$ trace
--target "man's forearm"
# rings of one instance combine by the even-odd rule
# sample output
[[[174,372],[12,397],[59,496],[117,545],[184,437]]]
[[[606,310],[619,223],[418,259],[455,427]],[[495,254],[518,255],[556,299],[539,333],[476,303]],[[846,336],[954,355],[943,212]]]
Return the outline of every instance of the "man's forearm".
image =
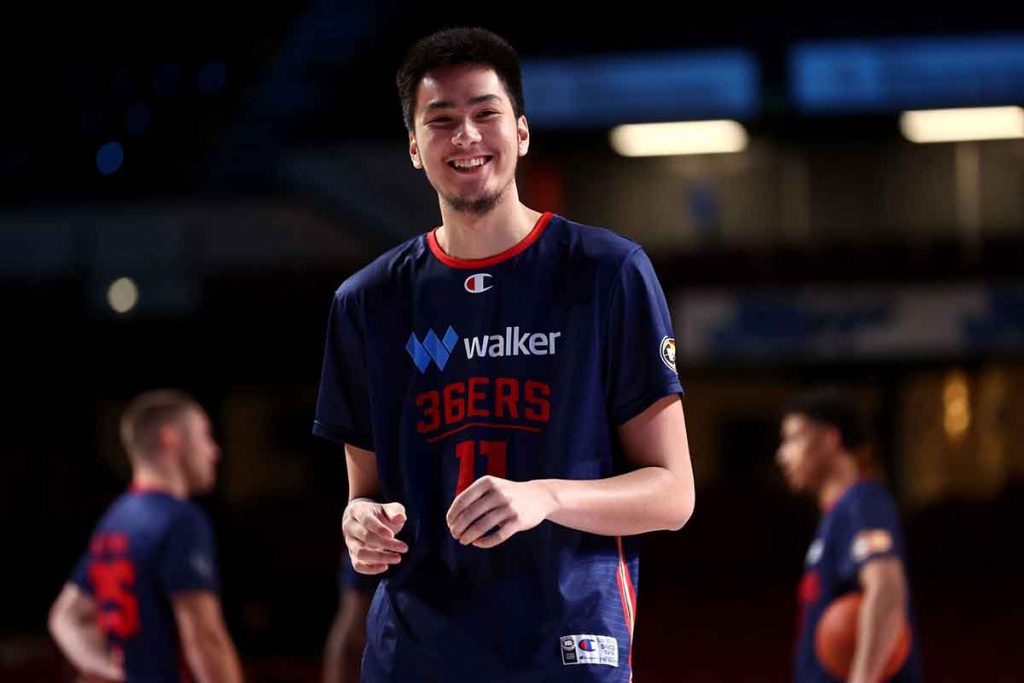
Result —
[[[51,618],[49,626],[52,636],[60,649],[75,668],[84,673],[100,676],[117,680],[121,671],[107,652],[105,639],[101,631],[95,623],[74,622],[70,617],[65,615]]]
[[[241,667],[233,645],[227,635],[210,635],[187,650],[189,663],[195,678],[201,683],[240,683],[242,679]]]
[[[866,591],[861,605],[858,626],[857,648],[851,669],[850,681],[858,683],[875,683],[880,680],[889,657],[901,634],[906,617],[902,594],[899,590],[890,588],[882,588],[872,591]]]
[[[547,491],[553,500],[553,511],[548,514],[547,519],[563,526],[600,535],[630,535],[659,530],[675,530],[681,528],[691,516],[694,508],[694,492],[691,480],[685,480],[664,467],[644,467],[634,471],[605,479],[581,481],[573,480],[535,480],[537,484]]]

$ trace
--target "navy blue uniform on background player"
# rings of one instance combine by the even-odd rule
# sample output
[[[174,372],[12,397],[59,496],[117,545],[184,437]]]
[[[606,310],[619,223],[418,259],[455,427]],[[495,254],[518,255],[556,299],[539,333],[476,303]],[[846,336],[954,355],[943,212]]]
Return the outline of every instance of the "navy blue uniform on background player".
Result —
[[[211,434],[208,416],[194,400],[178,391],[160,390],[140,394],[128,407],[121,420],[121,437],[133,467],[133,486],[110,506],[94,530],[86,550],[51,609],[50,630],[59,647],[81,674],[94,679],[156,682],[189,680],[229,682],[241,680],[241,671],[232,641],[224,626],[219,597],[219,579],[213,533],[203,512],[187,499],[190,494],[208,492],[214,485],[219,449]]]
[[[530,143],[517,56],[504,40],[482,29],[451,29],[421,40],[410,52],[397,77],[409,138],[410,159],[438,192],[442,225],[385,253],[339,286],[331,308],[314,433],[345,445],[351,496],[341,524],[355,570],[385,576],[370,606],[362,674],[367,681],[629,681],[639,559],[633,534],[682,527],[692,512],[695,494],[675,361],[675,343],[665,298],[647,256],[638,245],[616,234],[528,208],[519,201],[514,169]]]
[[[777,460],[792,490],[815,497],[823,514],[805,559],[805,572],[799,588],[800,619],[794,663],[794,679],[802,683],[833,681],[816,658],[814,647],[815,630],[822,615],[833,599],[855,591],[863,594],[857,632],[857,645],[849,680],[864,683],[879,681],[891,652],[896,646],[910,615],[910,593],[906,575],[906,548],[898,512],[891,494],[880,484],[866,477],[859,453],[867,441],[864,421],[852,398],[836,390],[818,390],[795,397],[784,410]],[[892,681],[920,681],[920,667],[916,638],[912,638],[911,654]]]

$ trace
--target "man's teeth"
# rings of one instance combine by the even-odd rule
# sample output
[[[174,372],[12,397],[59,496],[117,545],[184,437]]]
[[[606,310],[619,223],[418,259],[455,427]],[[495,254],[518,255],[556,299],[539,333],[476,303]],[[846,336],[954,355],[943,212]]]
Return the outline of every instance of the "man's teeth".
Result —
[[[464,160],[455,160],[453,163],[456,168],[465,169],[481,166],[485,163],[485,158],[479,158]]]

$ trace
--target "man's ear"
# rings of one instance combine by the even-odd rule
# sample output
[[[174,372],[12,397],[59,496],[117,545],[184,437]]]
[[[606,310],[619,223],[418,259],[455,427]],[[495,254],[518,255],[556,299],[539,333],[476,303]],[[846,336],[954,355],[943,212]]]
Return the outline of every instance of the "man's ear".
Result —
[[[419,154],[418,146],[414,132],[409,132],[409,153],[412,164],[416,169],[422,169],[423,167],[422,161]]]
[[[518,148],[518,155],[521,157],[526,155],[529,149],[530,139],[530,133],[527,118],[523,115],[519,117],[517,124]]]

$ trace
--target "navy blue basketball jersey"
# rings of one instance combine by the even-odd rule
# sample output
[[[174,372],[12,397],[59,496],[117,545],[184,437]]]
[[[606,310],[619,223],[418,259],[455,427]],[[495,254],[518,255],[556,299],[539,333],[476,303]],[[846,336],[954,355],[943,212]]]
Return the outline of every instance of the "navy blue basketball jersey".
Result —
[[[814,635],[819,619],[832,601],[845,594],[860,591],[859,574],[862,565],[876,559],[890,556],[899,557],[907,568],[904,539],[895,503],[884,487],[873,481],[863,480],[850,487],[820,521],[816,535],[808,550],[805,562],[805,573],[799,587],[800,619],[794,676],[801,683],[834,681],[821,666],[814,653]],[[917,638],[913,635],[911,654],[906,664],[891,681],[920,681]],[[909,590],[907,611],[910,615]]]
[[[371,604],[363,672],[366,681],[629,681],[638,563],[635,539],[592,535],[546,521],[490,550],[461,545],[451,537],[444,517],[456,495],[485,473],[516,481],[550,478],[585,480],[605,478],[627,471],[616,429],[659,399],[682,392],[675,368],[675,343],[664,295],[647,257],[638,245],[607,230],[583,226],[546,213],[522,242],[492,258],[465,261],[447,256],[431,232],[396,247],[344,282],[336,292],[330,314],[314,434],[375,452],[383,500],[403,503],[409,518],[399,536],[410,547],[400,564],[390,567]]]
[[[87,551],[76,566],[70,580],[97,603],[99,625],[110,649],[123,659],[126,681],[180,682],[188,679],[178,641],[177,630],[170,599],[177,593],[196,590],[217,591],[219,583],[212,531],[203,513],[192,503],[155,490],[135,489],[119,497],[106,512],[94,531]]]
[[[341,559],[341,566],[338,572],[338,583],[340,591],[353,590],[368,594],[372,594],[375,590],[381,579],[380,575],[367,575],[356,572],[352,565],[347,549],[342,552]]]

